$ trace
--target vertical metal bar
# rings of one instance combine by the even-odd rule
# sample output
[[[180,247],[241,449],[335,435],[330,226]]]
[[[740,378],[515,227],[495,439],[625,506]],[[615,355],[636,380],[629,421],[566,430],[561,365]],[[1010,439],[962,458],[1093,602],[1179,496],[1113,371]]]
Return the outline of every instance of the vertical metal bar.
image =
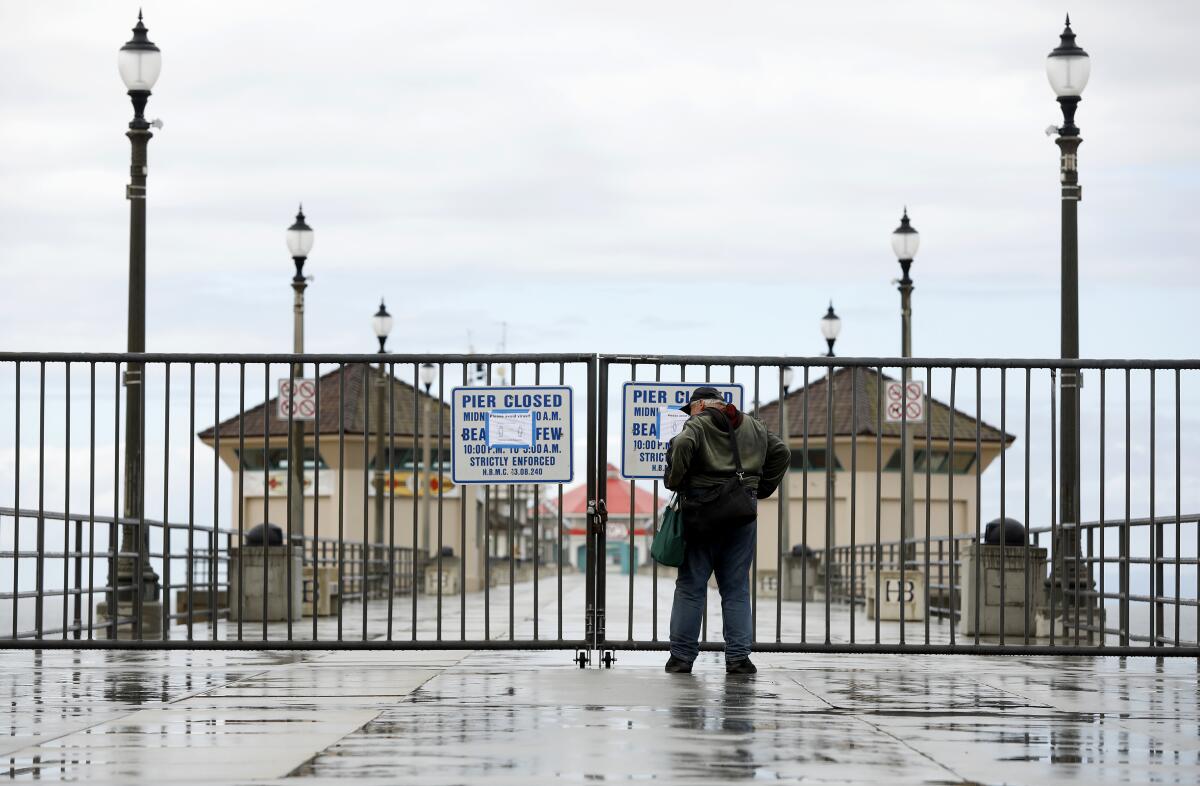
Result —
[[[171,561],[171,522],[169,510],[170,408],[171,384],[171,362],[164,362],[164,426],[163,449],[163,506],[162,520],[163,558],[162,639],[169,639],[172,582]],[[216,528],[216,518],[212,524]]]
[[[874,625],[875,643],[879,645],[881,632],[880,619],[881,601],[880,588],[881,580],[880,575],[882,556],[882,474],[884,465],[882,458],[882,438],[884,427],[884,401],[883,397],[884,381],[882,366],[875,368],[876,380],[876,413],[877,417],[876,430],[876,485],[875,526],[874,575]],[[953,644],[953,626],[951,632]],[[951,430],[953,427],[953,420],[951,420]]]
[[[539,619],[540,615],[539,598],[539,568],[541,541],[540,518],[540,488],[539,484],[533,484],[533,553],[533,640],[539,640]],[[541,374],[541,363],[534,361],[534,386],[540,386]],[[439,420],[439,450],[441,445],[440,424]]]
[[[418,593],[420,589],[419,574],[422,553],[419,538],[419,508],[420,498],[427,490],[420,481],[428,471],[428,467],[422,466],[420,460],[422,446],[421,442],[422,426],[421,411],[424,406],[419,393],[420,375],[420,367],[418,362],[413,362],[413,429],[412,434],[414,479],[419,492],[413,495],[412,514],[412,539],[413,549],[411,591],[411,626],[410,637],[412,641],[416,641],[418,624]],[[428,544],[424,544],[424,548],[428,549]]]
[[[208,533],[209,547],[209,559],[208,616],[212,640],[218,640],[218,621],[217,572],[218,568],[217,555],[217,524],[219,520],[220,434],[220,362],[214,362],[214,410],[213,485],[213,502],[211,526]],[[146,384],[142,384],[143,400],[141,411],[144,420],[145,408],[144,398]],[[144,442],[145,430],[143,426],[140,433]],[[145,467],[145,461],[141,461],[141,467]],[[264,588],[264,603],[266,593]]]
[[[38,451],[38,510],[36,540],[36,567],[35,624],[36,638],[40,640],[44,639],[44,587],[45,567],[44,563],[45,545],[44,495],[45,461],[45,361],[39,361],[39,428]],[[139,576],[141,567],[139,562]]]
[[[708,614],[708,586],[706,582],[705,587],[702,608],[701,642],[707,642]],[[705,364],[704,381],[707,383],[711,381],[711,365]],[[685,373],[686,369],[681,366],[681,373]]]
[[[825,542],[828,567],[825,573],[825,644],[831,643],[831,604],[832,600],[831,585],[834,564],[832,559],[835,542],[835,529],[834,512],[836,501],[835,471],[836,463],[833,410],[834,401],[835,369],[831,366],[826,366],[826,441],[825,494],[826,498],[825,523]]]
[[[345,535],[344,531],[345,517],[344,479],[345,471],[345,381],[346,367],[344,362],[339,364],[338,373],[339,390],[338,403],[338,509],[337,566],[338,585],[337,606],[337,639],[340,643],[343,639],[343,608],[345,604]]]
[[[1057,499],[1058,487],[1058,459],[1057,446],[1058,432],[1057,428],[1058,412],[1056,377],[1058,369],[1050,367],[1050,408],[1051,412],[1050,435],[1050,478],[1051,482],[1050,509],[1051,533],[1050,538],[1051,558],[1051,577],[1061,576],[1061,571],[1052,566],[1059,565],[1059,556],[1055,550],[1060,541],[1058,526],[1058,503]],[[1049,607],[1050,607],[1050,645],[1055,646],[1056,603],[1058,590],[1057,584],[1051,587]]]
[[[590,651],[596,649],[596,608],[595,565],[594,552],[596,539],[595,522],[598,512],[593,506],[596,499],[596,456],[597,418],[600,405],[597,380],[599,359],[594,355],[588,360],[587,371],[587,395],[586,464],[587,508],[585,562],[585,629],[586,645]]]
[[[1174,633],[1174,647],[1180,647],[1181,599],[1181,552],[1182,548],[1181,535],[1181,432],[1180,369],[1176,368],[1174,373],[1175,395],[1175,508],[1176,515],[1175,528],[1174,568],[1175,572]]]
[[[508,628],[510,641],[515,640],[515,560],[517,532],[516,528],[515,487],[511,482],[507,487],[509,504],[508,527],[509,584],[509,617]],[[516,386],[516,363],[510,363],[510,375],[511,385]]]
[[[900,587],[905,589],[907,577],[906,571],[912,545],[908,540],[912,533],[905,528],[914,528],[912,518],[915,512],[915,506],[911,497],[913,493],[913,485],[909,482],[912,477],[912,457],[911,452],[912,442],[907,411],[907,389],[911,375],[909,366],[901,366],[902,391],[900,404],[901,409],[901,505],[900,560]],[[903,646],[906,642],[906,606],[901,595],[899,606],[899,643]]]
[[[312,571],[311,596],[311,638],[315,641],[319,639],[318,626],[318,608],[321,591],[325,591],[318,551],[318,545],[320,538],[319,517],[320,503],[320,471],[322,462],[321,445],[321,384],[320,363],[313,363],[313,370],[315,402],[315,416],[313,420],[314,479],[313,510]],[[300,548],[303,562],[305,550],[304,543],[304,533],[300,532]]]
[[[851,459],[850,486],[850,606],[850,643],[855,644],[856,600],[858,575],[856,531],[857,491],[857,459],[858,425],[858,390],[860,371],[858,365],[851,367]]]
[[[373,574],[373,567],[370,557],[374,552],[371,534],[369,507],[370,478],[372,470],[370,466],[370,453],[371,433],[373,421],[370,407],[373,397],[372,384],[379,384],[373,378],[373,368],[365,362],[362,366],[363,383],[362,387],[363,403],[363,436],[362,511],[361,525],[362,537],[362,550],[360,555],[361,575],[361,620],[362,624],[361,639],[365,642],[368,638],[368,614],[370,581]],[[416,625],[414,619],[413,634],[415,638]],[[382,489],[376,489],[376,493],[382,493]],[[414,392],[418,389],[414,383]],[[414,599],[416,594],[414,587]]]
[[[139,402],[138,419],[137,476],[138,511],[137,530],[137,552],[134,585],[138,588],[134,595],[135,606],[134,623],[136,638],[140,641],[145,637],[142,624],[143,614],[143,597],[145,560],[148,560],[148,534],[146,529],[144,495],[146,486],[145,481],[145,422],[149,366],[141,363],[137,388],[137,397]]]
[[[20,492],[21,444],[21,360],[15,361],[15,391],[14,395],[15,411],[14,434],[14,540],[13,580],[11,621],[12,627],[11,635],[14,639],[18,637],[20,554],[20,527],[21,521]],[[110,569],[109,585],[116,585],[116,562],[114,556]],[[114,594],[109,607],[110,619],[116,620],[116,599]],[[110,537],[110,551],[116,552],[115,540]],[[119,460],[119,437],[114,440]],[[119,401],[119,364],[117,364],[118,392],[117,398]],[[112,638],[116,638],[116,627],[114,621],[112,631]],[[118,497],[114,493],[114,506],[119,504]],[[120,461],[114,461],[114,466],[118,466]],[[114,488],[118,481],[114,480]]]
[[[295,445],[295,403],[299,381],[297,376],[298,364],[292,363],[287,365],[290,388],[287,422],[287,454],[289,463],[287,473],[285,529],[284,541],[286,614],[286,637],[289,642],[293,639],[292,619],[293,611],[293,582],[291,553],[294,546],[293,539],[296,534],[296,525],[301,523],[294,520],[293,511],[298,503],[302,517],[304,493],[303,444]],[[290,465],[293,460],[300,464],[299,469]],[[303,530],[298,536],[303,539]],[[264,563],[267,556],[264,552]],[[295,495],[299,495],[298,502]]]
[[[81,639],[82,611],[82,521],[76,518],[75,525],[75,545],[73,550],[75,562],[73,609],[73,621],[72,625],[73,637],[76,641]]]
[[[460,605],[460,640],[466,640],[466,593],[467,541],[466,514],[468,496],[465,489],[460,491],[460,501],[459,505],[460,513],[460,579],[459,583]],[[466,387],[468,383],[468,364],[464,361],[462,365],[462,386]],[[560,568],[560,591],[559,595],[560,611],[560,631],[558,639],[562,639],[561,630],[561,565]]]
[[[438,575],[437,590],[437,639],[442,640],[442,616],[443,594],[442,580],[443,572],[443,559],[442,555],[444,543],[443,525],[444,519],[444,485],[442,473],[444,466],[444,431],[445,427],[444,416],[444,361],[438,361],[438,384],[439,394],[437,402],[438,414],[437,418],[438,428],[436,452],[430,450],[430,454],[436,456],[438,492],[437,505],[438,548],[437,559],[437,571]],[[428,484],[424,485],[428,494]],[[535,579],[535,598],[536,596],[536,577]]]
[[[237,598],[228,598],[232,608],[236,606],[237,626],[237,641],[243,641],[243,600],[245,581],[243,561],[245,546],[245,495],[244,491],[245,471],[245,422],[246,414],[245,397],[246,375],[245,362],[239,362],[238,468],[237,555]],[[191,503],[189,498],[189,621],[189,641],[191,636],[191,585],[192,581],[191,552],[194,547],[191,532]],[[194,396],[195,364],[191,362],[191,385]],[[189,426],[189,434],[195,433],[194,424]],[[194,406],[191,413],[194,420]],[[218,423],[214,430],[220,428]],[[264,411],[264,416],[270,414]],[[264,410],[268,407],[264,403]]]
[[[930,644],[930,563],[932,512],[932,487],[931,478],[933,454],[932,447],[931,425],[932,417],[929,404],[932,400],[932,367],[926,366],[926,391],[924,411],[924,427],[926,440],[925,455],[925,531],[924,554],[924,629],[925,645]],[[952,464],[952,458],[947,456],[946,464]]]
[[[95,495],[96,489],[95,476],[96,456],[95,445],[96,423],[96,409],[95,404],[96,396],[95,361],[89,361],[89,508],[88,512],[89,524],[88,553],[88,604],[87,637],[90,642],[94,637],[94,609],[95,603],[94,594],[95,584],[94,573],[95,551]]]
[[[1121,531],[1119,566],[1120,582],[1120,646],[1129,646],[1129,619],[1130,570],[1129,564],[1130,550],[1130,532],[1131,494],[1130,485],[1131,463],[1131,370],[1126,367],[1124,376],[1125,388],[1125,513]]]
[[[1031,468],[1031,368],[1026,367],[1024,376],[1025,390],[1024,423],[1025,444],[1024,449],[1024,504],[1023,519],[1026,527],[1030,527],[1030,501],[1031,493],[1030,486]],[[1035,578],[1032,572],[1030,557],[1030,545],[1028,535],[1023,540],[1023,556],[1024,560],[1023,583],[1024,613],[1023,630],[1023,645],[1029,645],[1033,606],[1031,592]],[[1035,580],[1041,581],[1040,574]],[[1103,436],[1101,443],[1103,453]],[[1103,485],[1103,474],[1100,481]],[[1103,386],[1103,377],[1100,384]]]
[[[557,550],[557,638],[561,641],[563,637],[563,539],[564,534],[563,527],[563,507],[562,503],[563,493],[563,486],[560,482],[557,486],[557,537],[558,541]],[[559,385],[565,385],[565,366],[564,362],[559,362]],[[589,409],[593,403],[589,397],[586,405]]]
[[[808,472],[810,463],[809,430],[810,367],[805,363],[802,374],[804,396],[802,404],[802,505],[801,516],[802,542],[806,551],[806,557],[801,561],[802,583],[805,589],[801,594],[801,643],[807,642],[807,569],[809,496],[808,487]],[[778,642],[781,623],[781,592],[777,590],[776,615],[776,633]],[[782,383],[782,368],[781,371],[781,398],[786,398],[787,392]],[[827,574],[830,568],[827,559],[823,559],[823,568]],[[777,579],[783,579],[781,563],[777,573]],[[783,538],[781,535],[779,546],[780,553],[783,549]],[[789,443],[789,462],[790,460],[790,441]]]
[[[975,615],[976,623],[975,628],[974,645],[979,646],[979,627],[981,600],[981,575],[979,551],[978,545],[981,540],[982,497],[981,468],[982,447],[981,440],[982,408],[982,369],[977,366],[975,377],[976,406],[975,429],[975,475],[976,487],[975,544]],[[1003,443],[1000,450],[1003,451]]]
[[[629,569],[627,615],[627,640],[633,640],[634,575],[636,571],[635,530],[635,481],[629,480],[628,551],[628,563]],[[630,381],[637,381],[637,362],[630,362]]]
[[[121,515],[119,488],[122,474],[114,469],[121,466],[120,437],[120,399],[122,374],[120,361],[115,361],[114,366],[114,405],[113,514],[109,527],[108,550],[110,560],[107,584],[109,593],[108,613],[110,622],[109,639],[118,639],[119,600],[117,591],[119,564],[118,520]],[[18,428],[17,476],[19,480],[19,413],[20,393],[18,376],[17,398]],[[16,609],[14,604],[14,637],[16,630]],[[16,578],[14,570],[14,583]],[[19,500],[17,504],[19,510]]]
[[[1163,537],[1164,533],[1163,525],[1157,521],[1156,498],[1156,371],[1153,367],[1149,371],[1149,429],[1149,516],[1152,523],[1149,528],[1152,540],[1151,595],[1154,599],[1150,635],[1152,647],[1161,647],[1165,618],[1162,600],[1164,589]]]
[[[64,362],[64,381],[65,385],[64,408],[65,443],[64,460],[64,496],[63,511],[64,515],[63,582],[64,590],[68,585],[69,568],[70,520],[70,472],[71,464],[70,460],[71,450],[71,362]],[[62,638],[67,640],[68,596],[64,593],[62,607]]]
[[[1100,381],[1099,464],[1098,478],[1099,482],[1099,593],[1101,613],[1101,621],[1098,645],[1105,646],[1107,639],[1107,617],[1104,611],[1106,603],[1105,574],[1105,533],[1107,526],[1105,515],[1106,427],[1106,390],[1105,369],[1101,368],[1099,372]],[[1089,602],[1089,613],[1093,604]]]
[[[1000,416],[1001,428],[999,456],[1000,466],[1000,577],[999,643],[1002,647],[1005,643],[1006,611],[1007,600],[1006,587],[1006,562],[1007,540],[1005,536],[1006,501],[1006,450],[1005,437],[1007,433],[1007,423],[1006,368],[1000,368],[1000,395],[1001,411]]]
[[[783,553],[786,534],[790,539],[790,493],[791,450],[789,417],[787,413],[787,400],[789,392],[784,383],[784,366],[779,366],[776,370],[776,390],[779,402],[780,434],[789,452],[789,460],[780,489],[777,517],[775,639],[776,643],[781,643],[782,615],[782,607]],[[801,641],[804,641],[806,630],[807,562],[807,553],[801,562],[802,580],[801,607]],[[806,366],[804,370],[804,393],[807,398],[808,375]],[[802,539],[807,550],[807,535],[806,526]],[[802,520],[806,522],[806,511],[802,515]],[[807,410],[805,410],[805,428],[807,423]],[[805,496],[805,510],[807,507],[807,497]]]
[[[388,584],[386,638],[389,642],[393,640],[395,580],[395,559],[396,555],[395,534],[395,470],[396,466],[395,429],[395,362],[389,362],[386,367],[388,372],[385,381],[387,386],[388,430],[387,464],[388,478]],[[438,639],[440,639],[441,626],[440,597],[439,591]],[[382,493],[382,489],[378,489],[376,493]]]
[[[954,485],[955,473],[952,466],[948,478],[948,489],[947,498],[949,502],[947,525],[948,544],[949,580],[948,604],[949,608],[949,636],[950,646],[954,647],[956,643],[956,625],[955,608],[959,609],[958,615],[961,619],[961,592],[957,582],[957,567],[958,559],[954,523]],[[948,427],[949,433],[948,451],[953,462],[955,455],[955,441],[956,425],[955,421],[957,366],[950,366],[950,378],[949,421]]]
[[[757,541],[752,557],[751,574],[751,615],[752,623],[751,640],[752,644],[757,641],[757,614],[758,554]],[[753,369],[753,408],[755,417],[759,415],[760,375],[761,366],[754,364]],[[653,640],[657,640],[657,564],[656,560],[651,560],[652,566],[653,587],[652,600],[654,607],[653,615],[654,617]],[[653,482],[654,526],[654,534],[657,535],[658,511],[658,479]],[[790,468],[790,453],[789,455],[789,465],[785,467],[783,483],[787,483],[787,473]],[[779,591],[779,575],[776,576],[777,592]],[[655,364],[656,370],[656,381],[658,364]],[[782,552],[782,542],[778,546]]]
[[[491,524],[491,484],[484,484],[484,544],[485,548],[484,561],[484,579],[483,583],[484,599],[484,640],[491,640],[490,616],[491,604],[490,598],[492,542]],[[489,361],[485,367],[485,384],[490,387],[492,378],[492,365]],[[414,530],[414,562],[416,558],[416,538]],[[414,452],[414,467],[415,465],[415,450]]]
[[[268,554],[267,549],[270,542],[270,492],[271,488],[270,477],[271,458],[270,449],[270,431],[272,414],[269,410],[270,394],[270,363],[264,363],[263,368],[264,400],[263,423],[263,488],[262,555],[263,574],[261,614],[261,631],[264,642],[268,639],[267,621],[268,617]]]
[[[607,446],[609,373],[610,364],[605,360],[599,365],[597,386],[598,394],[596,400],[598,404],[597,412],[595,457],[592,475],[596,484],[594,500],[606,510],[607,479],[606,474],[608,452]],[[606,571],[607,535],[605,526],[597,526],[596,569],[596,613],[595,640],[598,648],[606,639],[607,580]]]

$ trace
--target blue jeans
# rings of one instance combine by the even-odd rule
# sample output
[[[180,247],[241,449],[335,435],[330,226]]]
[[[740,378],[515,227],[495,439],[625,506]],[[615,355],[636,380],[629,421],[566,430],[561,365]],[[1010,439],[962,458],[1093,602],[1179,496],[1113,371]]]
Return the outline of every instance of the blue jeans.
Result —
[[[721,598],[726,661],[735,661],[749,657],[752,641],[752,618],[749,588],[749,573],[755,551],[757,521],[730,529],[726,534],[710,541],[687,541],[684,560],[678,571],[671,614],[670,629],[671,655],[691,663],[699,653],[698,643],[709,578],[715,573]]]

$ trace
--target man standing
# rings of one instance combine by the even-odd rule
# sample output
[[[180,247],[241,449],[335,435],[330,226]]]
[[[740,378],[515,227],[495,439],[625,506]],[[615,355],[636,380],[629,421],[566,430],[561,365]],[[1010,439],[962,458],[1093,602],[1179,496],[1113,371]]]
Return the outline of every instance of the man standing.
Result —
[[[698,640],[709,578],[715,573],[721,598],[727,674],[754,674],[757,670],[749,658],[753,636],[748,578],[756,545],[756,524],[717,526],[714,531],[702,533],[689,526],[688,517],[684,515],[685,557],[678,570],[670,626],[671,654],[665,668],[668,673],[690,673],[699,651]],[[691,416],[669,446],[664,485],[684,498],[696,499],[729,480],[738,470],[730,434],[740,455],[744,489],[754,500],[770,497],[786,474],[790,461],[790,451],[780,437],[769,433],[757,419],[743,415],[712,386],[696,387],[684,408]]]

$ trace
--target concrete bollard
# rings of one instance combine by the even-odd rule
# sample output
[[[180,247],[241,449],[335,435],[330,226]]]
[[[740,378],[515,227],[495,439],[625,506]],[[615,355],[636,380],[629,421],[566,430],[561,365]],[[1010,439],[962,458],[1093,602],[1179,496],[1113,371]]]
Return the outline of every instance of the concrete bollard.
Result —
[[[230,619],[236,621],[238,617],[238,598],[241,598],[241,621],[263,621],[264,570],[266,574],[266,621],[286,621],[288,608],[288,561],[291,560],[292,621],[301,619],[304,607],[303,590],[304,575],[301,550],[284,546],[244,546],[230,549],[229,572],[230,598]],[[245,587],[239,586],[239,557],[241,561],[240,574]]]

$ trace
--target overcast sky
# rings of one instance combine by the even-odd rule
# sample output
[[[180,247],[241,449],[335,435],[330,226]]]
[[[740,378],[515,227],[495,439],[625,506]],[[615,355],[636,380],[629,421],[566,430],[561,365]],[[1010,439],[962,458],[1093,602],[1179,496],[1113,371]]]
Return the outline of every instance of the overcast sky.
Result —
[[[1043,2],[628,3],[148,2],[144,16],[165,63],[147,113],[166,122],[150,146],[147,345],[151,351],[289,351],[291,344],[291,266],[282,237],[301,199],[317,236],[309,263],[308,348],[313,351],[371,351],[370,317],[383,294],[398,320],[390,346],[398,351],[462,351],[471,330],[478,350],[495,350],[505,320],[513,351],[813,353],[823,348],[816,325],[830,297],[845,321],[839,355],[884,355],[899,350],[897,273],[887,238],[906,203],[923,242],[914,266],[917,355],[1054,356],[1058,349],[1058,150],[1042,130],[1060,117],[1042,66],[1061,29],[1063,8]],[[6,186],[0,194],[0,347],[12,350],[121,350],[126,342],[128,105],[114,60],[136,17],[135,3],[6,3],[0,28],[0,173]],[[1200,53],[1194,42],[1200,4],[1089,2],[1072,9],[1079,43],[1093,56],[1092,77],[1080,108],[1082,353],[1092,357],[1196,356],[1190,313],[1200,292],[1196,206],[1200,180]]]
[[[164,62],[147,114],[166,123],[150,144],[147,349],[155,352],[287,352],[292,348],[291,264],[283,239],[301,199],[317,237],[309,262],[307,349],[318,352],[374,351],[369,319],[383,295],[396,319],[391,350],[448,352],[497,350],[505,322],[510,351],[807,355],[825,351],[817,324],[831,298],[844,322],[838,355],[896,355],[900,350],[898,273],[888,240],[905,204],[923,240],[914,267],[914,350],[918,356],[1055,357],[1059,350],[1059,152],[1043,129],[1062,120],[1043,68],[1070,9],[1079,43],[1092,55],[1092,75],[1076,119],[1082,129],[1080,231],[1081,352],[1084,357],[1195,357],[1200,235],[1200,3],[1193,2],[912,2],[365,2],[148,0],[144,17]],[[129,106],[115,60],[136,19],[137,4],[9,0],[0,17],[0,350],[120,351],[125,348],[128,229]],[[1130,481],[1116,457],[1107,467],[1109,514],[1121,510],[1127,484],[1134,514],[1148,512],[1147,414],[1138,409]],[[1160,377],[1159,511],[1175,507],[1170,378]],[[1185,376],[1183,509],[1195,510],[1196,377]],[[196,448],[178,408],[172,450],[181,456]],[[98,505],[109,510],[114,462],[100,462]],[[1044,510],[1053,478],[1035,470],[1030,497]],[[1043,463],[1049,430],[1036,417],[1028,442]],[[1087,468],[1083,502],[1089,518],[1099,508],[1095,473]],[[149,509],[159,510],[159,465],[147,476]],[[1110,423],[1119,423],[1120,378],[1110,377]],[[997,514],[995,470],[985,485],[986,519]],[[1098,384],[1085,388],[1084,419],[1095,423]],[[1084,466],[1096,467],[1094,429],[1084,428]],[[984,397],[984,417],[998,424],[995,386]],[[24,441],[36,440],[35,409],[27,406]],[[53,508],[63,489],[53,470],[47,494]],[[0,475],[12,475],[13,451],[5,442]],[[1011,478],[1020,478],[1022,455],[1009,450]],[[236,412],[236,392],[226,387],[223,414]],[[25,504],[33,497],[35,472],[25,471]],[[48,467],[63,465],[51,434]],[[12,401],[11,372],[5,370],[3,400]],[[1012,483],[1010,515],[1024,490]],[[1133,397],[1146,399],[1144,375]]]

